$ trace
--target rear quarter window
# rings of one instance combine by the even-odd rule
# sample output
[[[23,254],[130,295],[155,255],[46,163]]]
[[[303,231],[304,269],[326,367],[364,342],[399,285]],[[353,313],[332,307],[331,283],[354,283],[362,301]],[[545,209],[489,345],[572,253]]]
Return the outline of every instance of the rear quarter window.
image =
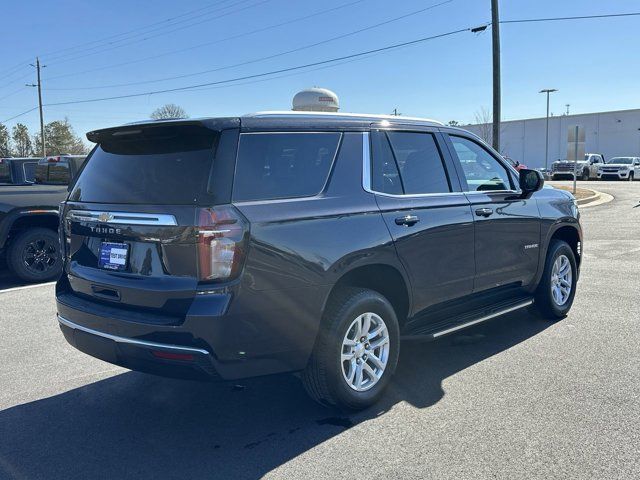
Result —
[[[341,138],[341,133],[333,132],[292,132],[290,133],[245,133],[241,135],[234,180],[233,197],[234,201],[250,201],[315,196],[321,192],[328,178]]]

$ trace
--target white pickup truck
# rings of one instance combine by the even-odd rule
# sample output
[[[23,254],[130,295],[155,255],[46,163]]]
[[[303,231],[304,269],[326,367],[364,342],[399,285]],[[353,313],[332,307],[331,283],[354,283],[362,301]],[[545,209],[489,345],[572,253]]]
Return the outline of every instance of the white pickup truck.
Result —
[[[616,179],[633,181],[634,180],[640,178],[640,157],[615,157],[610,159],[607,163],[599,167],[597,174],[597,179]]]
[[[574,167],[577,179],[586,180],[598,178],[598,169],[605,164],[604,156],[602,154],[590,153],[586,153],[583,160],[579,160],[575,162],[571,160],[559,160],[552,163],[551,170],[551,178],[554,180],[563,178],[568,179],[573,179],[574,171]]]

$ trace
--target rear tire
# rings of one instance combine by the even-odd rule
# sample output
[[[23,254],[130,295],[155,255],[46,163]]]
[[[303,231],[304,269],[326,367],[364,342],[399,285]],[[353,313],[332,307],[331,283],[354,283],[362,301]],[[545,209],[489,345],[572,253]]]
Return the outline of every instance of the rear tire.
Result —
[[[349,287],[340,290],[334,294],[327,304],[314,349],[308,364],[301,377],[305,389],[312,398],[323,405],[337,407],[343,410],[359,410],[369,407],[378,401],[383,394],[396,368],[400,347],[398,322],[394,309],[386,298],[377,292],[366,289]]]
[[[44,228],[32,228],[18,234],[11,242],[7,251],[7,265],[17,277],[28,282],[41,282],[55,279],[60,275],[62,270],[58,234],[52,230]]]
[[[566,242],[559,240],[552,240],[549,247],[542,277],[535,294],[535,308],[543,317],[552,320],[557,320],[565,317],[571,308],[575,295],[578,272],[574,252]]]

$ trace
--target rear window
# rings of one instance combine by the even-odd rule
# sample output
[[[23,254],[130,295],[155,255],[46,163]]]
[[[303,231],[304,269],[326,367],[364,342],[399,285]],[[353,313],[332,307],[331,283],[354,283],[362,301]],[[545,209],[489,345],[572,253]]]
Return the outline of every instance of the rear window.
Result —
[[[321,192],[327,180],[341,137],[341,133],[301,133],[249,133],[241,135],[233,188],[233,198],[237,201],[245,201],[314,196]]]
[[[175,205],[196,203],[206,190],[211,172],[217,133],[202,127],[182,126],[148,128],[112,139],[102,140],[88,160],[70,194],[70,200],[88,202],[105,203]]]

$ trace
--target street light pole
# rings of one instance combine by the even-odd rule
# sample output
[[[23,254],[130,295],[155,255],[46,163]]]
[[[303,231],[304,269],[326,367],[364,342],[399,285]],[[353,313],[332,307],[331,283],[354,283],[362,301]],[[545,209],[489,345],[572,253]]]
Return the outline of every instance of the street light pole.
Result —
[[[500,35],[499,28],[500,24],[499,17],[499,0],[491,0],[492,18],[492,22],[491,26],[492,32],[492,55],[493,77],[493,112],[492,135],[492,145],[495,150],[500,152],[500,133],[501,111],[501,84],[500,61]]]
[[[549,136],[549,125],[550,103],[550,93],[558,91],[555,89],[543,89],[538,93],[546,93],[546,131],[545,154],[545,171],[549,170],[548,169],[548,158]]]

